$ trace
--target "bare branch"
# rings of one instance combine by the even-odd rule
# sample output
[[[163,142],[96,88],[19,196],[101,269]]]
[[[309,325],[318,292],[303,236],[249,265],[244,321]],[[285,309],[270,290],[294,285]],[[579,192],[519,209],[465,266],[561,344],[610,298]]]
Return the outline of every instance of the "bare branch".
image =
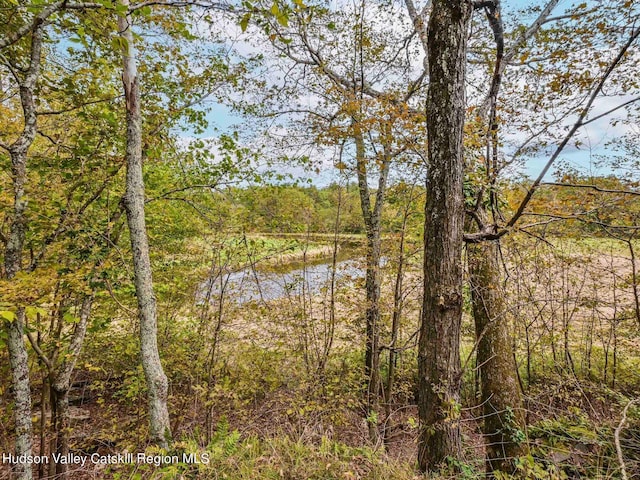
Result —
[[[635,400],[630,400],[627,404],[623,410],[622,417],[619,424],[615,430],[614,435],[615,445],[619,463],[620,463],[621,475],[622,480],[627,480],[628,478],[625,465],[620,439],[620,434],[627,420],[627,414],[629,407],[637,401]]]
[[[533,23],[519,36],[513,44],[503,55],[500,62],[496,62],[492,83],[492,87],[479,107],[479,117],[484,118],[492,102],[493,90],[493,84],[496,79],[499,81],[506,68],[524,45],[538,32],[542,25],[547,19],[552,10],[556,7],[560,0],[550,0]],[[484,3],[492,4],[495,2],[485,2]],[[494,36],[496,36],[496,31],[494,28]]]
[[[543,186],[570,187],[568,188],[585,188],[595,190],[599,192],[629,195],[633,195],[640,196],[640,191],[627,190],[611,189],[603,188],[596,185],[588,184],[578,184],[555,182],[544,182],[540,184]]]
[[[514,214],[504,227],[500,229],[495,224],[490,226],[484,231],[464,235],[465,242],[473,243],[485,240],[494,240],[500,238],[510,231],[523,214],[535,192],[542,183],[542,181],[553,164],[557,159],[571,139],[580,128],[585,125],[585,119],[596,99],[602,91],[604,85],[612,73],[621,61],[631,46],[640,35],[640,27],[636,27],[633,31],[614,59],[613,59],[592,91],[585,106],[583,108],[573,126],[565,136],[545,165],[541,172],[529,188],[525,196]]]
[[[428,22],[425,22],[424,16],[427,10],[430,8],[431,0],[428,1],[422,11],[418,13],[415,7],[413,0],[405,0],[405,4],[407,8],[407,11],[412,22],[415,30],[417,32],[424,50],[426,53],[428,50]],[[423,63],[424,70],[428,71],[428,58],[426,54]]]
[[[210,190],[214,190],[218,188],[220,184],[198,184],[194,185],[189,185],[184,187],[178,188],[173,189],[165,192],[155,197],[145,200],[145,205],[162,199],[166,199],[173,194],[195,189]],[[183,199],[170,198],[176,200],[185,200]]]
[[[584,126],[589,124],[597,120],[607,116],[612,113],[628,105],[640,100],[640,97],[635,97],[637,98],[632,99],[613,108],[586,121],[581,124]]]
[[[42,362],[46,365],[49,370],[53,369],[52,368],[52,364],[51,360],[43,351],[40,347],[38,340],[34,337],[33,332],[29,331],[30,330],[25,330],[28,339],[33,349]]]
[[[596,7],[578,14],[574,13],[570,13],[547,18],[543,23],[548,23],[569,19],[573,19],[577,17],[578,16],[586,15],[590,13],[592,13],[598,10],[599,8],[597,5]]]
[[[90,105],[101,103],[110,102],[124,97],[124,95],[119,95],[111,97],[102,99],[98,99],[90,101],[77,105],[68,108],[57,110],[50,110],[38,111],[35,113],[39,116],[52,115],[58,115],[74,111],[84,107]]]
[[[615,58],[610,64],[591,94],[587,103],[581,112],[577,120],[542,170],[537,178],[531,186],[516,212],[507,224],[507,228],[512,227],[517,221],[524,211],[535,191],[539,186],[550,168],[580,127],[584,125],[584,120],[591,108],[594,102],[601,92],[604,85],[611,74],[622,60],[627,51],[640,35],[640,27],[634,30]]]
[[[550,0],[531,25],[524,31],[507,51],[504,56],[504,68],[510,63],[524,45],[538,32],[542,25],[547,22],[550,14],[557,5],[560,0]]]

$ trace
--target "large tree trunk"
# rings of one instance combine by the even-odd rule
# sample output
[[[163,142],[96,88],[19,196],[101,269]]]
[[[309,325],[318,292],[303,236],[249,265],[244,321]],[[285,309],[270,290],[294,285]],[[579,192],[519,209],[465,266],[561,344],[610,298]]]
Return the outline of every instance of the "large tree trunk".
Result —
[[[8,333],[7,344],[12,377],[14,406],[15,435],[16,433],[15,448],[16,456],[32,455],[32,433],[30,381],[27,350],[24,337],[25,315],[24,308],[19,308],[14,321],[4,323]],[[5,253],[5,271],[7,279],[12,279],[22,269],[22,255],[26,226],[24,216],[26,205],[24,186],[26,182],[26,158],[27,148],[17,152],[11,151],[12,169],[14,184],[14,212],[9,236]],[[32,479],[32,470],[30,464],[20,463],[15,466],[14,471],[18,479],[27,480]]]
[[[504,294],[500,282],[499,246],[496,240],[467,245],[467,257],[470,278],[473,313],[475,324],[477,347],[477,362],[480,367],[481,391],[481,403],[483,407],[483,432],[485,436],[487,465],[488,474],[494,471],[512,473],[514,469],[514,459],[527,453],[525,438],[525,417],[512,347],[512,334],[509,321],[506,315]]]
[[[29,374],[28,357],[24,336],[25,314],[24,308],[18,308],[15,320],[5,323],[5,327],[8,332],[7,345],[12,376],[14,400],[14,413],[16,438],[15,451],[17,456],[24,455],[32,455],[32,432],[30,378]],[[22,269],[22,254],[24,246],[26,227],[25,212],[27,203],[25,195],[27,152],[34,139],[36,126],[35,113],[32,120],[25,115],[25,131],[33,128],[33,135],[29,134],[27,140],[16,142],[10,151],[14,192],[14,205],[12,222],[5,252],[5,270],[6,278],[10,280]],[[15,470],[17,478],[27,480],[32,478],[31,466],[25,463],[16,465]],[[26,100],[28,108],[34,107],[33,91],[21,88],[21,95],[24,105]]]
[[[466,52],[466,39],[471,10],[470,2],[434,0],[429,26],[429,49],[428,53],[430,78],[427,109],[428,150],[427,197],[425,208],[424,271],[424,294],[418,354],[419,382],[419,416],[421,424],[418,453],[419,468],[424,471],[434,470],[449,458],[458,458],[460,451],[459,403],[460,361],[459,345],[462,308],[462,255],[464,216],[463,187],[463,133],[465,106],[464,88]]]
[[[367,228],[367,250],[366,254],[367,264],[365,276],[366,302],[366,340],[365,363],[365,374],[367,378],[367,418],[370,440],[374,443],[378,443],[379,437],[378,426],[379,404],[379,393],[381,384],[380,373],[380,358],[379,339],[380,317],[380,281],[379,276],[380,254],[380,236],[379,229],[373,229]]]
[[[167,404],[168,382],[161,363],[157,343],[157,328],[156,301],[154,292],[144,209],[144,185],[142,169],[142,123],[140,105],[140,97],[133,37],[131,26],[131,17],[118,16],[118,26],[121,37],[125,40],[123,55],[123,80],[126,104],[126,121],[127,127],[126,160],[127,167],[124,203],[126,211],[133,256],[135,285],[139,311],[140,325],[141,359],[148,390],[150,433],[151,440],[157,445],[166,448],[171,438],[171,434]],[[123,4],[128,6],[129,2],[125,0]]]
[[[370,195],[367,180],[367,170],[363,135],[357,122],[354,126],[355,133],[357,173],[361,208],[366,231],[367,244],[366,257],[365,289],[366,299],[365,321],[366,327],[365,356],[365,376],[367,380],[366,409],[365,413],[367,419],[370,439],[373,443],[377,443],[379,438],[377,418],[379,407],[378,391],[380,386],[379,365],[379,335],[378,331],[380,318],[379,306],[380,296],[379,268],[380,256],[380,228],[370,204]]]

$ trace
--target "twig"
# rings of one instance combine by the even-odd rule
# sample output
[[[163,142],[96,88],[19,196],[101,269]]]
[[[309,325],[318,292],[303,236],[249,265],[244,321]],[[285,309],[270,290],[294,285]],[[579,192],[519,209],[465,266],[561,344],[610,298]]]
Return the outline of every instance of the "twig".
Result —
[[[630,195],[635,195],[640,196],[640,191],[602,188],[596,185],[588,184],[575,184],[571,183],[551,182],[544,182],[540,185],[547,186],[563,187],[578,188],[585,188],[592,189],[599,192]]]
[[[464,240],[469,243],[476,243],[485,240],[493,240],[498,239],[508,233],[518,221],[523,214],[534,194],[540,186],[544,178],[551,167],[578,130],[585,125],[586,118],[593,104],[600,94],[606,82],[612,73],[622,61],[625,55],[635,41],[640,35],[640,27],[636,27],[631,33],[625,44],[621,47],[616,56],[609,64],[605,71],[598,82],[592,90],[585,105],[581,110],[576,121],[551,156],[538,176],[533,182],[529,188],[525,196],[509,221],[501,228],[497,228],[497,225],[490,225],[486,231],[481,231],[476,233],[464,235]]]
[[[619,463],[620,463],[621,475],[622,480],[628,480],[628,478],[624,461],[623,454],[620,441],[620,434],[627,420],[627,414],[629,407],[637,400],[632,400],[627,403],[622,413],[622,417],[618,426],[615,430],[614,437],[615,441],[615,445]]]

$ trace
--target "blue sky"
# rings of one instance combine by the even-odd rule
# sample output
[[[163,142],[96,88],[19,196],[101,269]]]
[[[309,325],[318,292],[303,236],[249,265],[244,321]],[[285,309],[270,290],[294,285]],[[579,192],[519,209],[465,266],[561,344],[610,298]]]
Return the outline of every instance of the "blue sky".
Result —
[[[585,145],[580,149],[569,148],[561,155],[561,160],[579,169],[593,173],[609,173],[605,171],[594,171],[593,162],[598,155],[606,153],[606,142],[614,132],[608,125],[608,121],[604,120],[591,126],[581,135]],[[221,132],[230,132],[244,121],[242,117],[232,112],[230,108],[220,104],[213,104],[207,118],[210,123],[209,129],[200,137],[215,137]],[[516,21],[528,23],[534,18],[516,18],[518,11],[532,4],[532,2],[526,0],[504,1],[502,5],[504,18],[509,23]],[[548,159],[547,155],[542,154],[538,157],[529,160],[520,172],[532,177],[536,177]],[[322,172],[321,175],[311,175],[314,181],[321,184],[333,180],[336,172]],[[560,15],[568,8],[576,3],[564,0],[560,2],[554,11],[553,15]],[[299,169],[294,169],[291,173],[302,174]],[[554,145],[550,145],[549,151],[553,151]]]

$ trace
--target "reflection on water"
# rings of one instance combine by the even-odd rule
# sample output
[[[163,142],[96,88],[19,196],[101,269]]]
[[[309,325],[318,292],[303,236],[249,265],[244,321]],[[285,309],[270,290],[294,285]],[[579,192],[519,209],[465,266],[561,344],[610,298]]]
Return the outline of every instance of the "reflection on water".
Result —
[[[239,305],[251,302],[268,301],[293,296],[315,294],[319,293],[323,287],[328,287],[331,280],[332,262],[325,260],[318,263],[289,265],[289,269],[282,267],[277,268],[278,271],[262,271],[249,268],[239,271],[224,274],[220,277],[210,279],[202,284],[202,293],[198,297],[203,299],[208,296],[212,299],[218,299],[223,285],[225,295]],[[339,260],[336,264],[336,280],[350,280],[364,277],[364,269],[359,261],[355,259]]]

